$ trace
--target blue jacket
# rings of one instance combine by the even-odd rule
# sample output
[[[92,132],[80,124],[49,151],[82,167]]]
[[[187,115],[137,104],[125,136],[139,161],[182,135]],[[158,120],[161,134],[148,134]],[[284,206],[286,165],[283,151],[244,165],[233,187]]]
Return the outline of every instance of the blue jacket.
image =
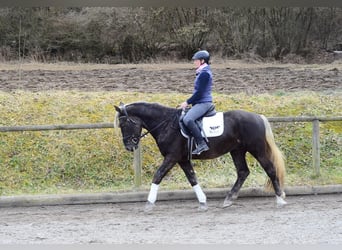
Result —
[[[209,65],[203,68],[197,75],[195,79],[194,86],[194,90],[192,95],[187,101],[188,104],[190,104],[194,105],[199,103],[212,102],[212,97],[211,93],[213,80],[212,75],[212,73]]]

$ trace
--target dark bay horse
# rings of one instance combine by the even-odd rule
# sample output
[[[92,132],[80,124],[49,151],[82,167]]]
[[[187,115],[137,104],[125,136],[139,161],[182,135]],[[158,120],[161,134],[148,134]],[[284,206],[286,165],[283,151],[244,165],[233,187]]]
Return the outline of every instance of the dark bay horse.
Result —
[[[274,190],[276,195],[277,204],[281,206],[287,204],[284,200],[285,194],[283,190],[285,171],[285,166],[282,154],[274,142],[274,137],[270,125],[265,116],[249,112],[239,110],[229,111],[224,113],[224,131],[221,136],[208,138],[210,150],[198,155],[193,155],[193,159],[213,159],[229,152],[232,158],[237,171],[237,179],[231,190],[228,192],[223,204],[223,208],[232,205],[233,200],[237,198],[240,189],[250,172],[247,165],[246,158],[247,151],[256,158],[267,174],[269,178],[267,186],[269,190]],[[154,206],[157,196],[158,188],[163,178],[175,164],[179,164],[195,192],[200,204],[199,210],[207,210],[206,196],[199,185],[191,162],[188,157],[188,153],[187,140],[181,134],[178,121],[181,114],[181,109],[169,108],[156,103],[137,102],[126,105],[122,104],[115,106],[117,112],[116,119],[119,123],[123,138],[123,142],[127,150],[132,151],[137,148],[139,141],[145,135],[141,135],[143,128],[152,135],[155,140],[164,159],[161,165],[155,173],[152,182],[145,209],[146,211],[150,211]]]

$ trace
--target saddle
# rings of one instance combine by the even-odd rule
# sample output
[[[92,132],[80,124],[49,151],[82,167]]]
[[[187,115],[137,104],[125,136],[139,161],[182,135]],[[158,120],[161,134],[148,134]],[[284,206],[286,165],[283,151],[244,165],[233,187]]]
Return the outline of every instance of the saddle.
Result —
[[[207,137],[215,137],[219,136],[223,134],[224,127],[223,120],[223,112],[216,112],[215,107],[213,104],[204,115],[200,118],[195,121],[201,132],[202,136],[205,140],[207,142],[209,141]],[[194,137],[184,124],[183,119],[186,114],[189,110],[190,109],[187,109],[183,111],[179,119],[179,124],[181,132],[181,133],[184,137],[188,139],[189,159],[191,159],[192,154],[191,154],[194,142]]]

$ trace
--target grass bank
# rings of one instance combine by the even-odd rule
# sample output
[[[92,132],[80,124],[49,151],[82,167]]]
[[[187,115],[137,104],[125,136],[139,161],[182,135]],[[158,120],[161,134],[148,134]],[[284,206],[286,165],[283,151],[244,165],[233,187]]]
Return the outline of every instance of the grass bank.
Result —
[[[62,131],[28,132],[0,133],[0,194],[4,195],[112,191],[133,189],[132,154],[126,151],[122,145],[121,136],[117,128],[96,130]],[[88,92],[66,91],[41,92],[35,93],[18,91],[11,93],[0,92],[0,126],[113,122],[115,113],[113,106],[121,101],[127,103],[141,100],[161,103],[168,106],[175,107],[188,96],[174,93],[158,94],[115,92]],[[315,176],[312,168],[311,149],[311,123],[272,123],[276,141],[286,158],[287,174],[286,185],[307,185],[342,184],[342,158],[341,154],[342,138],[342,122],[330,122],[320,124],[321,158],[321,176]],[[340,93],[330,94],[312,92],[288,93],[279,91],[273,94],[251,95],[240,94],[232,95],[214,94],[217,110],[243,109],[271,116],[341,116],[342,102]],[[235,169],[229,155],[210,161],[195,161],[195,169],[202,187],[230,187],[235,181]],[[162,158],[151,136],[142,140],[143,160],[143,189],[149,188],[152,176]],[[189,185],[181,169],[177,166],[166,177],[162,184],[162,189],[173,189],[188,188]],[[244,186],[254,187],[263,185],[266,178],[265,174],[253,157],[247,156],[251,173]]]

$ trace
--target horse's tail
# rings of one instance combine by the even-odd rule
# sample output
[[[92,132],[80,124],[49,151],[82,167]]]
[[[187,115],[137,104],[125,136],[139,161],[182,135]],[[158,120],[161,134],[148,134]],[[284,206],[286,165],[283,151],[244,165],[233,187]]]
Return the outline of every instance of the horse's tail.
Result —
[[[261,117],[263,120],[265,127],[265,131],[266,141],[268,145],[269,149],[267,151],[269,152],[267,152],[276,170],[276,175],[278,178],[281,189],[283,190],[285,178],[286,169],[285,168],[284,156],[275,143],[275,142],[272,130],[269,122],[265,116],[261,115]],[[270,179],[269,178],[266,184],[266,190],[268,191],[272,191],[274,190],[273,185]]]

